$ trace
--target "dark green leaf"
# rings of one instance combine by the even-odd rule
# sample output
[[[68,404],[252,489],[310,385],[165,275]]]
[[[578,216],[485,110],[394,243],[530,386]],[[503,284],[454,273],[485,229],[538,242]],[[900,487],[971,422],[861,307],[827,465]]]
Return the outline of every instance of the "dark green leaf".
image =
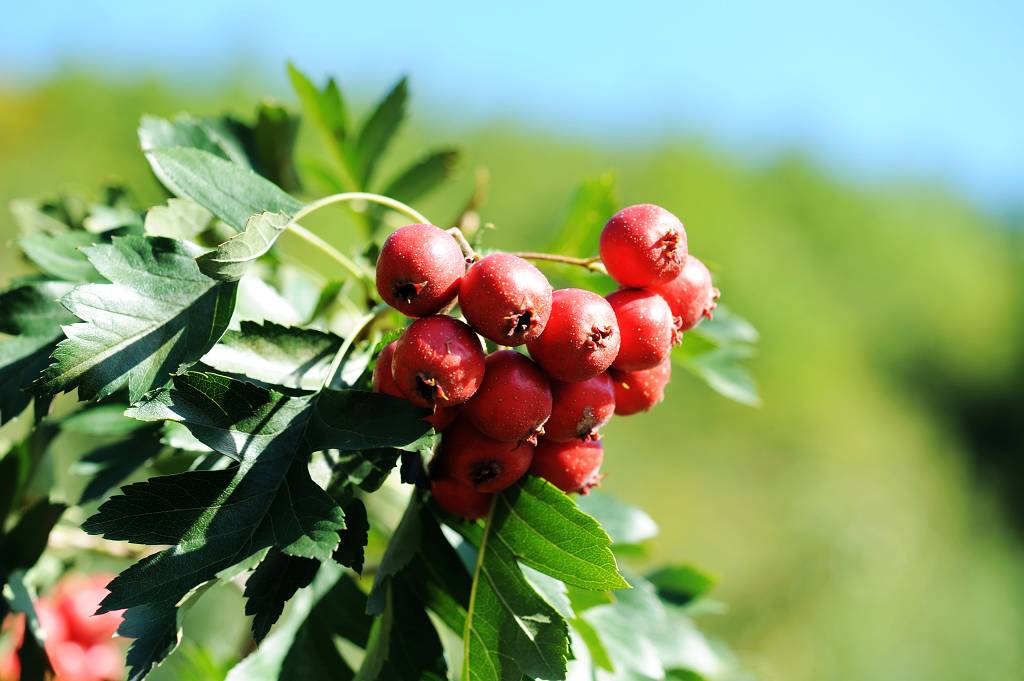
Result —
[[[269,384],[315,391],[323,384],[333,357],[342,344],[342,339],[336,335],[316,330],[282,326],[271,322],[261,324],[243,320],[238,331],[227,331],[219,342],[202,358],[202,362],[219,371],[231,374],[240,374]]]
[[[64,232],[70,229],[81,229],[88,210],[86,203],[77,197],[65,195],[54,197],[18,199],[11,202],[10,209],[21,234],[31,234],[39,231],[57,233]]]
[[[339,544],[333,555],[336,561],[358,573],[362,573],[365,557],[365,548],[368,540],[369,526],[366,509],[362,501],[358,499],[354,499],[343,507],[346,528],[339,532]]]
[[[26,570],[32,567],[42,554],[46,547],[50,531],[60,518],[66,508],[63,504],[51,503],[45,499],[40,499],[25,510],[11,529],[0,541],[0,575],[15,570]]]
[[[423,507],[420,513],[420,539],[417,552],[406,569],[401,572],[399,577],[424,607],[433,611],[453,632],[462,635],[465,624],[466,610],[469,604],[471,580],[465,566],[442,532],[435,516],[428,508]]]
[[[430,413],[402,399],[379,393],[355,390],[325,390],[318,401],[317,409],[312,418],[308,435],[313,450],[341,449],[346,450],[363,450],[373,448],[394,448],[415,452],[428,440],[431,427],[422,419]]]
[[[101,282],[105,279],[93,266],[85,254],[84,249],[99,241],[99,237],[84,231],[67,232],[55,234],[41,231],[19,237],[18,244],[27,257],[45,273],[60,280],[75,282]]]
[[[72,322],[76,319],[57,301],[74,287],[70,283],[52,281],[32,281],[0,293],[0,332],[15,335],[44,336],[55,336],[62,333],[60,326]]]
[[[332,470],[339,485],[354,485],[367,492],[373,492],[379,489],[396,464],[402,452],[395,449],[371,449],[366,451],[346,452],[332,452],[330,459]]]
[[[116,485],[157,455],[164,448],[159,438],[159,429],[153,426],[134,430],[127,438],[103,445],[85,454],[74,466],[74,471],[79,474],[91,476],[79,499],[79,504],[84,504],[100,498]],[[122,416],[121,420],[129,423],[133,421]]]
[[[14,452],[9,451],[0,458],[0,543],[2,543],[2,537],[8,516],[14,505],[22,479],[22,459]],[[4,618],[0,617],[0,622]]]
[[[312,581],[320,565],[319,561],[301,557],[289,556],[272,548],[246,582],[244,594],[247,599],[245,613],[253,616],[252,626],[253,638],[258,643],[263,640],[282,613],[285,603],[293,597],[298,589],[308,586]]]
[[[412,203],[436,188],[450,176],[456,167],[459,159],[459,151],[452,149],[445,149],[431,153],[404,171],[381,192],[385,195],[406,203]]]
[[[60,336],[19,336],[0,340],[0,426],[22,412],[33,399],[28,390],[42,373],[50,366],[50,356],[57,346]],[[39,404],[36,409],[39,415]]]
[[[376,165],[392,140],[404,117],[408,93],[407,79],[403,77],[378,104],[362,126],[356,145],[356,155],[359,160],[360,178],[363,186],[369,185]]]
[[[123,620],[117,631],[120,636],[134,639],[129,648],[126,661],[129,668],[128,681],[141,681],[157,665],[177,647],[180,622],[176,599],[169,599],[165,601],[141,605],[127,609],[123,615]]]
[[[299,189],[299,183],[294,164],[294,150],[299,127],[299,118],[293,115],[280,105],[263,103],[258,107],[255,123],[249,124],[230,117],[222,119],[222,125],[230,130],[233,136],[238,139],[248,159],[249,164],[260,174],[287,191]]]
[[[127,435],[147,426],[124,415],[127,405],[118,403],[104,403],[86,407],[60,420],[61,430],[87,435],[101,437],[118,437]]]
[[[675,605],[685,605],[701,597],[715,585],[716,581],[714,577],[692,566],[684,565],[662,567],[649,575],[647,579],[655,588],[660,598]]]
[[[596,490],[579,498],[577,503],[581,510],[594,517],[616,545],[633,545],[640,544],[655,537],[658,532],[658,527],[652,518],[640,508],[626,504],[603,492]]]
[[[289,224],[289,218],[281,214],[264,212],[251,216],[246,222],[244,230],[218,246],[212,251],[204,254],[197,258],[200,270],[209,277],[222,281],[237,281],[242,277],[253,262],[270,251],[276,240]]]
[[[753,349],[745,345],[731,345],[723,347],[702,347],[694,351],[695,346],[684,337],[683,343],[672,352],[673,362],[688,370],[721,395],[737,402],[751,406],[759,406],[761,402],[756,385],[748,370],[741,363],[754,355]]]
[[[290,80],[303,108],[306,117],[314,126],[338,169],[345,177],[344,185],[349,189],[359,189],[354,183],[351,160],[345,144],[348,123],[346,107],[341,91],[334,79],[329,79],[325,87],[322,91],[304,74],[289,62],[288,68]]]
[[[442,645],[431,621],[412,595],[402,585],[401,581],[395,580],[389,584],[384,612],[374,622],[363,663],[355,677],[357,681],[403,681],[407,679],[446,679],[448,675]]]
[[[527,565],[543,573],[577,587],[594,590],[623,589],[629,586],[620,574],[610,547],[611,539],[593,518],[579,510],[573,500],[543,479],[530,475],[520,483],[497,496],[491,526],[495,541]]]
[[[135,402],[146,392],[165,384],[172,373],[196,361],[211,348],[227,327],[234,305],[235,285],[215,282],[202,274],[183,243],[159,237],[128,236],[114,239],[112,243],[89,247],[88,258],[112,284],[85,284],[74,289],[62,302],[84,322],[65,327],[68,338],[59,344],[53,354],[54,363],[43,373],[36,385],[39,394],[52,394],[77,387],[82,399],[103,398],[127,386],[130,401]]]
[[[368,598],[367,611],[370,615],[379,616],[386,610],[388,589],[391,579],[409,564],[419,548],[422,527],[421,520],[421,512],[422,502],[418,493],[414,491],[399,523],[392,534],[377,571],[372,589]]]
[[[200,150],[242,165],[247,164],[247,160],[238,147],[236,141],[226,138],[207,122],[186,114],[181,114],[170,119],[146,115],[142,117],[138,131],[138,136],[142,150],[147,153],[153,150],[179,147]],[[162,183],[174,192],[174,179],[164,175],[161,168],[154,165],[153,170]]]
[[[208,228],[213,217],[210,212],[190,199],[170,198],[164,206],[157,206],[150,209],[145,216],[144,230],[147,235],[194,241],[202,232]]]
[[[301,207],[301,203],[261,176],[241,166],[204,151],[186,148],[159,148],[147,151],[147,157],[154,169],[170,183],[169,188],[178,195],[191,199],[236,229],[242,230],[250,216],[263,212],[281,213],[291,218]]]

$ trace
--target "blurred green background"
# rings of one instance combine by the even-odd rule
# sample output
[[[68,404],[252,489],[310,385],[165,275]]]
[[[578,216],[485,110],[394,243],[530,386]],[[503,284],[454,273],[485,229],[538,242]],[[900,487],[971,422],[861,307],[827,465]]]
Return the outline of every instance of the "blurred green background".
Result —
[[[481,215],[498,228],[486,238],[492,248],[534,248],[550,241],[580,180],[613,174],[621,203],[658,202],[683,217],[694,253],[714,264],[724,303],[754,323],[763,336],[752,366],[765,406],[753,409],[729,402],[679,371],[663,407],[649,414],[615,420],[606,431],[606,489],[648,510],[661,526],[654,559],[693,561],[722,579],[715,594],[729,609],[703,622],[733,645],[745,666],[765,681],[885,678],[923,681],[1018,678],[1024,666],[1024,472],[1019,459],[1024,441],[1024,276],[1020,229],[937,187],[912,181],[867,185],[840,179],[798,154],[781,153],[759,163],[741,162],[711,145],[676,139],[631,146],[572,138],[509,123],[454,124],[414,109],[413,125],[406,127],[389,158],[396,168],[426,148],[455,142],[467,153],[455,183],[417,206],[440,223],[454,218],[471,189],[476,168],[488,169],[490,193]],[[140,114],[248,112],[260,91],[251,85],[193,90],[152,80],[65,75],[0,92],[0,202],[69,188],[96,196],[106,181],[124,181],[146,206],[161,196],[135,141]],[[353,233],[339,216],[311,223],[320,234],[340,247],[357,248]],[[11,219],[0,220],[3,278],[18,273]],[[296,249],[295,242],[284,240],[283,250],[315,267],[330,267]],[[311,134],[303,131],[303,151],[315,151]]]

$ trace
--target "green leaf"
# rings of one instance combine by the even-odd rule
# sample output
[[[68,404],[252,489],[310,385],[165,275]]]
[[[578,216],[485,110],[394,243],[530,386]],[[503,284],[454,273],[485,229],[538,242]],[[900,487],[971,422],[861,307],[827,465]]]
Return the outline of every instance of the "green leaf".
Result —
[[[18,245],[29,259],[46,274],[60,280],[76,282],[101,282],[105,280],[89,261],[84,250],[100,240],[98,236],[82,231],[67,232],[55,234],[41,231],[19,237]]]
[[[184,613],[210,586],[204,585],[191,590],[180,598],[167,600],[141,605],[126,609],[123,615],[123,620],[117,630],[118,636],[134,639],[129,648],[126,661],[129,668],[128,681],[140,681],[178,646]]]
[[[420,509],[420,533],[417,551],[406,568],[402,570],[398,577],[420,602],[422,606],[431,610],[455,633],[461,635],[464,629],[471,585],[471,579],[464,564],[443,533],[433,512],[425,506]]]
[[[567,660],[571,655],[567,623],[527,582],[516,562],[515,557],[497,538],[493,512],[488,518],[481,535],[463,637],[464,653],[462,676],[463,681],[518,681],[523,677],[547,679],[566,679]]]
[[[79,434],[101,437],[116,437],[128,435],[148,426],[123,415],[128,405],[117,403],[104,403],[90,406],[73,413],[60,420],[60,426],[62,430]]]
[[[40,375],[50,364],[50,356],[57,346],[60,335],[48,336],[19,336],[0,340],[0,425],[6,423],[23,411],[32,400],[32,396],[28,391]],[[39,404],[35,407],[39,415]]]
[[[385,96],[366,120],[359,134],[356,144],[356,155],[359,161],[359,176],[363,186],[369,185],[376,165],[392,140],[405,115],[408,92],[407,78],[403,77]]]
[[[759,340],[759,334],[752,324],[732,311],[723,304],[719,303],[715,308],[712,319],[703,320],[689,333],[697,335],[719,346],[739,343],[756,344]]]
[[[78,503],[81,505],[101,498],[112,488],[159,454],[164,447],[159,438],[160,429],[155,427],[137,428],[125,438],[101,446],[85,454],[73,465],[74,473],[91,476],[82,492]],[[128,423],[133,421],[122,416],[121,420]],[[137,426],[145,425],[134,422]]]
[[[88,248],[88,259],[112,284],[86,284],[73,289],[62,301],[83,322],[64,327],[68,337],[60,343],[53,354],[54,363],[41,375],[35,386],[39,394],[51,394],[76,388],[83,399],[101,398],[127,387],[130,401],[138,401],[143,394],[166,383],[172,373],[195,362],[213,346],[227,327],[233,309],[235,285],[216,282],[203,275],[183,243],[160,237],[133,236],[116,238],[110,243]]]
[[[320,565],[319,561],[306,558],[291,556],[272,549],[262,561],[246,582],[244,594],[247,600],[245,610],[246,614],[253,616],[252,626],[253,638],[258,643],[262,641],[280,616],[286,602],[292,598],[299,589],[308,586],[313,580]]]
[[[611,547],[611,539],[596,521],[578,508],[573,500],[542,478],[531,476],[496,497],[491,526],[495,535],[495,541],[532,568],[576,587],[600,591],[630,587],[619,572]]]
[[[577,503],[581,510],[594,517],[611,538],[615,545],[637,545],[654,538],[658,532],[658,527],[652,518],[640,508],[626,504],[603,492],[596,490],[579,498]]]
[[[284,326],[270,322],[262,324],[243,320],[238,331],[227,331],[218,343],[202,359],[203,363],[221,372],[243,375],[269,384],[316,391],[323,384],[334,355],[342,345],[342,339],[336,335],[316,330]]]
[[[374,622],[363,662],[355,678],[359,681],[403,681],[407,679],[435,679],[439,681],[448,678],[443,648],[436,631],[427,614],[399,581],[389,583],[384,612]]]
[[[303,108],[306,117],[313,125],[339,171],[344,175],[347,189],[358,189],[354,182],[351,160],[345,142],[347,136],[348,118],[346,107],[341,91],[334,79],[329,79],[322,91],[304,74],[289,62],[288,67],[290,80]]]
[[[414,491],[398,525],[392,534],[375,576],[374,583],[368,599],[367,612],[371,615],[378,616],[384,613],[387,604],[388,590],[391,579],[406,567],[413,558],[419,548],[422,527],[421,520],[422,501],[419,494]]]
[[[745,345],[731,345],[727,346],[695,349],[694,343],[688,344],[685,337],[683,343],[672,351],[673,363],[680,365],[699,378],[721,395],[737,402],[751,406],[760,406],[761,402],[756,385],[748,370],[741,363],[754,355],[753,349]]]
[[[76,319],[57,301],[74,287],[70,283],[55,281],[33,281],[15,287],[0,293],[0,332],[13,335],[44,336],[52,337],[62,334],[61,326]]]
[[[59,233],[74,229],[81,229],[88,210],[86,203],[77,197],[64,195],[55,197],[17,199],[11,202],[10,209],[21,234],[29,234],[41,231],[46,232]]]
[[[583,257],[593,256],[597,253],[600,233],[608,219],[618,210],[620,204],[618,199],[613,174],[607,173],[584,181],[574,194],[566,217],[559,228],[555,230],[556,236],[547,249],[552,252]]]
[[[50,532],[67,507],[62,504],[52,503],[45,499],[40,499],[25,510],[11,529],[0,541],[0,575],[16,570],[27,570],[33,566],[45,550]]]
[[[686,565],[676,565],[663,567],[648,575],[647,579],[655,588],[660,598],[675,605],[685,605],[701,597],[715,585],[716,579],[710,575],[692,566]]]
[[[417,451],[430,438],[431,428],[422,418],[430,413],[413,405],[406,400],[379,393],[355,390],[324,390],[320,396],[316,410],[312,416],[308,435],[309,441],[314,450],[320,451],[329,449],[354,450],[366,450],[374,448],[393,448],[409,451]]]
[[[212,251],[204,254],[197,258],[200,270],[209,277],[221,281],[236,281],[240,279],[255,260],[269,252],[278,237],[288,226],[290,219],[283,214],[263,212],[252,216],[247,220],[244,230],[220,245]]]
[[[454,149],[445,149],[431,153],[405,170],[388,184],[382,193],[405,203],[412,203],[436,188],[451,176],[459,161],[459,152]]]
[[[14,506],[22,479],[22,459],[15,453],[8,450],[0,459],[0,543],[2,543],[2,537],[7,518]]]
[[[331,464],[335,477],[339,485],[354,485],[367,492],[373,492],[379,489],[398,461],[401,451],[394,449],[370,449],[365,451],[345,452],[332,453]]]
[[[365,548],[368,542],[369,526],[366,509],[362,501],[357,497],[343,507],[346,527],[339,532],[339,544],[334,553],[334,559],[340,564],[350,568],[357,573],[362,573],[365,557]]]
[[[190,199],[170,198],[164,206],[156,206],[150,209],[146,214],[144,225],[144,230],[147,235],[194,241],[202,232],[208,228],[213,217],[210,212]]]
[[[147,152],[147,158],[157,174],[168,179],[164,182],[176,195],[191,199],[236,229],[242,230],[250,216],[263,212],[282,213],[290,218],[301,208],[302,204],[269,181],[250,170],[202,150],[185,148],[156,148]]]
[[[257,109],[255,123],[249,124],[230,117],[222,119],[222,124],[230,130],[234,137],[238,139],[253,169],[274,183],[286,190],[295,190],[300,188],[297,174],[294,163],[294,151],[298,133],[300,119],[280,105],[262,103]]]
[[[172,119],[168,119],[147,115],[142,116],[138,132],[141,149],[147,153],[155,149],[172,148],[178,147],[201,150],[241,165],[247,165],[248,161],[235,140],[226,137],[207,122],[187,114],[179,114]],[[175,192],[173,178],[164,175],[162,169],[153,165],[153,170],[162,184]]]

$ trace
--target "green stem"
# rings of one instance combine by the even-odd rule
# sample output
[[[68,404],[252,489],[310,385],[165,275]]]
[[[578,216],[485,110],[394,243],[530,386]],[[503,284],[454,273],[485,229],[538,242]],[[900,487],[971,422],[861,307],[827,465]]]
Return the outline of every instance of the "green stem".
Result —
[[[335,355],[329,368],[320,390],[322,390],[331,384],[336,373],[338,372],[343,361],[348,352],[366,327],[371,323],[381,314],[387,310],[388,306],[384,303],[377,303],[369,312],[359,319],[344,341]]]
[[[607,271],[599,256],[587,258],[582,258],[553,254],[534,252],[517,252],[511,254],[522,258],[532,260],[545,261],[580,266],[591,271],[607,274]]]
[[[492,526],[492,520],[498,498],[498,494],[495,494],[486,517],[473,575],[463,634],[464,651],[462,677],[465,681],[471,679],[470,668],[470,650],[471,646],[470,639],[472,631],[472,620],[476,603],[476,597],[486,552],[488,539]]]

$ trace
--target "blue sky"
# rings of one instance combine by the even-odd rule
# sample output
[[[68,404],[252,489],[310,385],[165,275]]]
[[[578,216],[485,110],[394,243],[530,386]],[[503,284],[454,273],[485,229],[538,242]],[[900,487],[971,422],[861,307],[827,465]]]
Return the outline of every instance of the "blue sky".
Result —
[[[284,60],[290,58],[319,75],[337,71],[352,86],[381,89],[402,71],[412,75],[418,102],[434,114],[462,120],[517,119],[536,126],[618,141],[660,139],[673,134],[706,136],[731,151],[757,160],[793,145],[809,151],[839,172],[878,183],[899,175],[947,183],[995,208],[1024,201],[1024,2],[727,2],[518,2],[514,3],[406,2],[263,2],[178,0],[174,3],[76,2],[57,0],[45,3],[9,3],[0,26],[0,78],[16,82],[31,81],[68,65],[100,67],[120,76],[160,73],[186,83],[232,71],[242,62],[282,85]]]

